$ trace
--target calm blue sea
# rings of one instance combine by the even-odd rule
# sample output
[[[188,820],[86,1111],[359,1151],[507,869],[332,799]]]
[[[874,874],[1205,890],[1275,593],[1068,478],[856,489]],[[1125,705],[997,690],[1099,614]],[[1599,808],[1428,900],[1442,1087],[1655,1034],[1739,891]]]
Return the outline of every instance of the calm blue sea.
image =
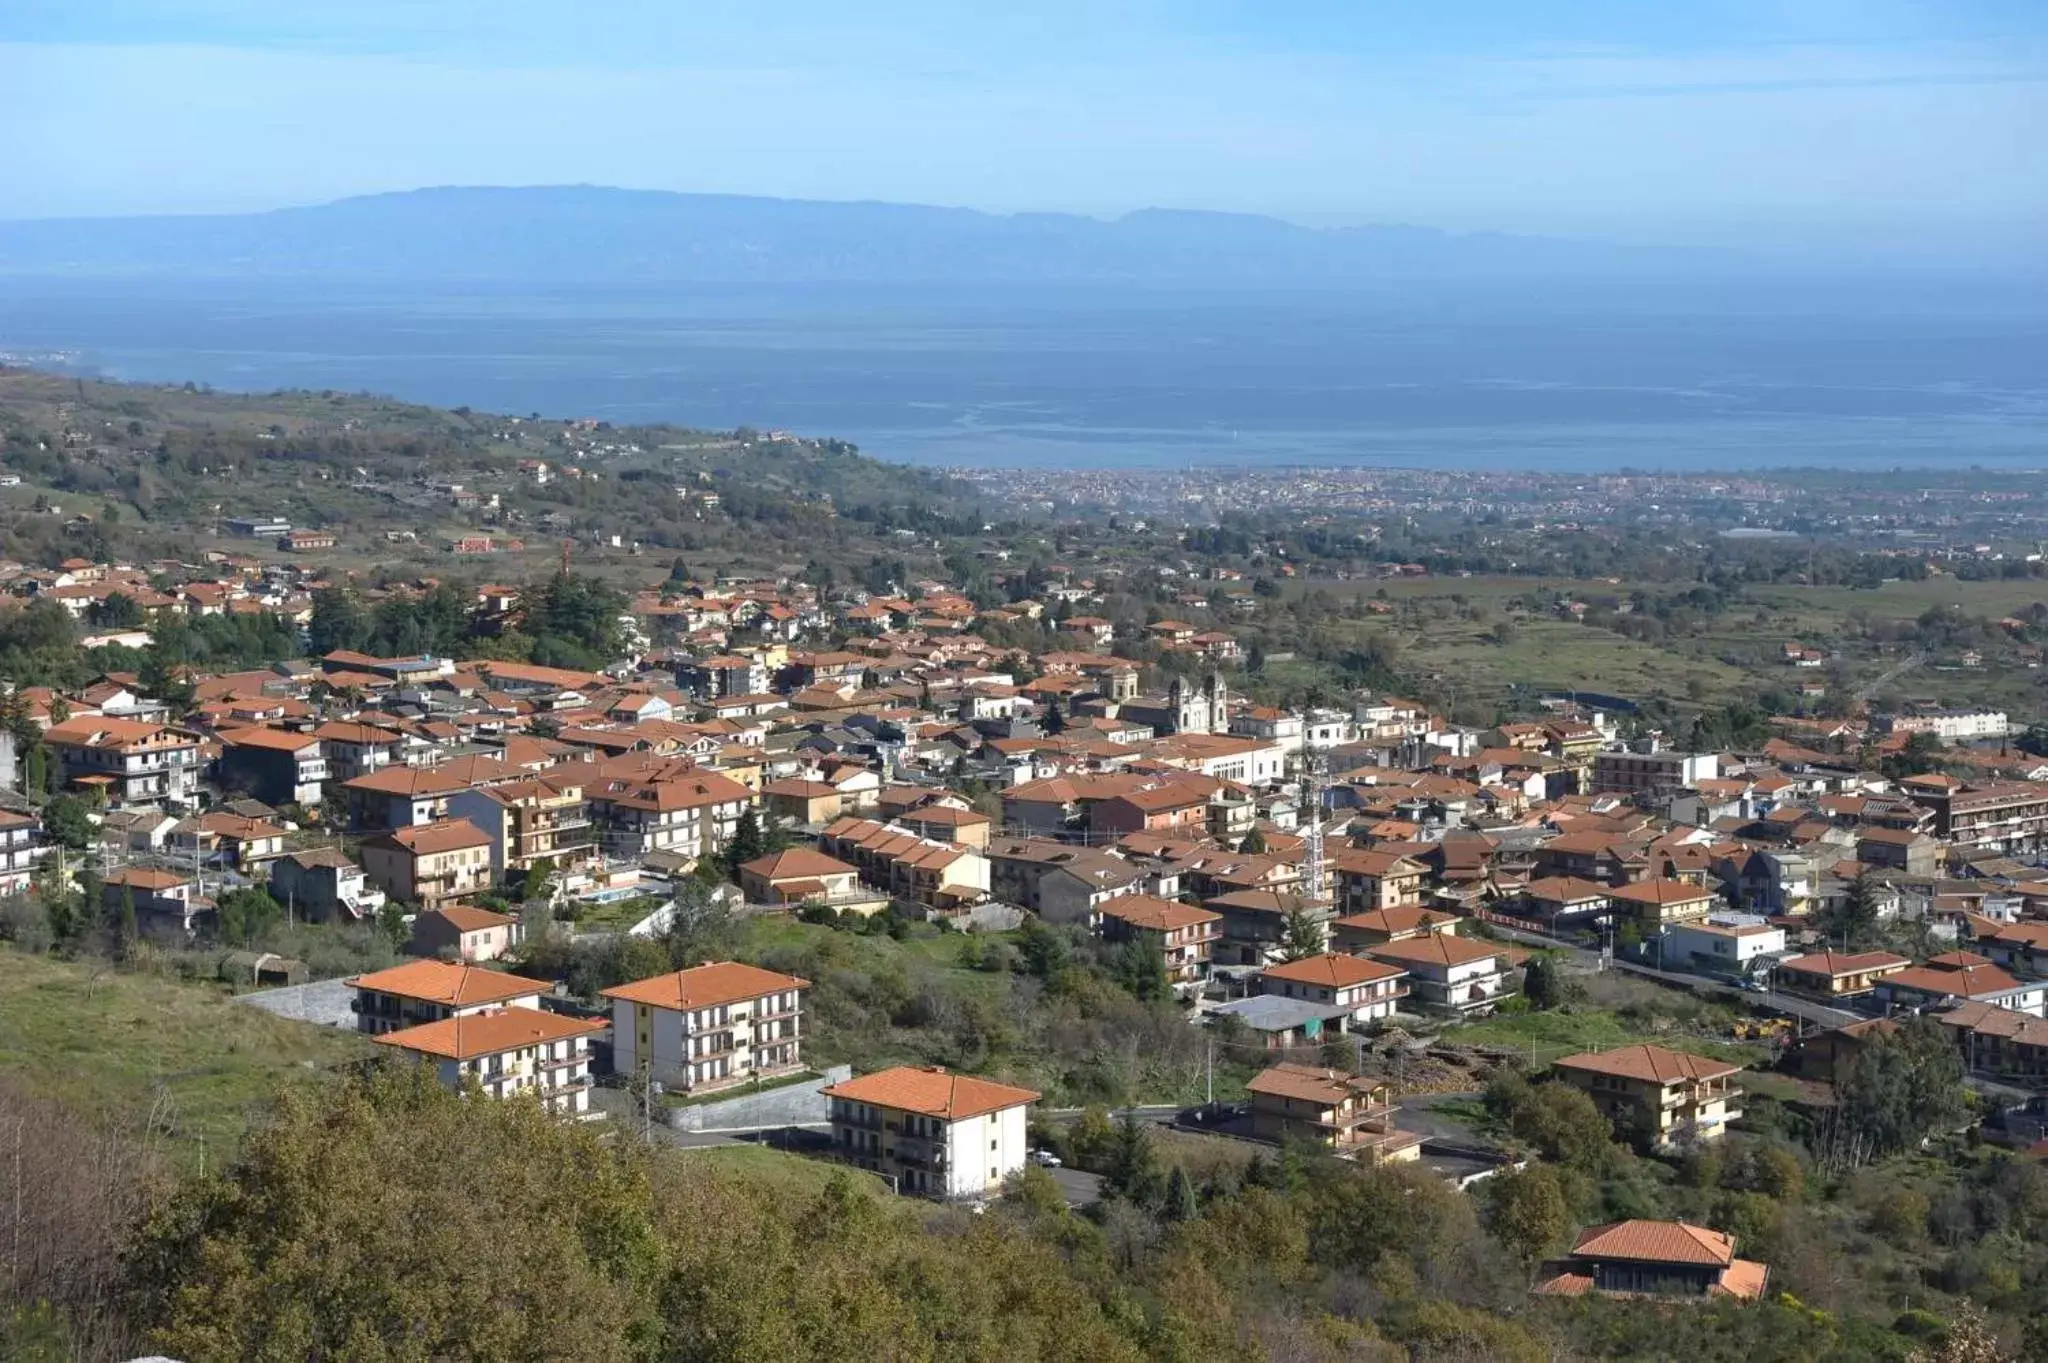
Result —
[[[854,286],[524,290],[0,279],[0,353],[65,354],[81,372],[125,379],[204,382],[225,389],[363,389],[441,405],[729,428],[740,424],[851,438],[879,457],[943,465],[1129,466],[1338,463],[1555,470],[2048,463],[2048,312],[2039,293],[1952,285],[1671,286],[1616,292],[1561,285],[1268,292],[1150,288]]]

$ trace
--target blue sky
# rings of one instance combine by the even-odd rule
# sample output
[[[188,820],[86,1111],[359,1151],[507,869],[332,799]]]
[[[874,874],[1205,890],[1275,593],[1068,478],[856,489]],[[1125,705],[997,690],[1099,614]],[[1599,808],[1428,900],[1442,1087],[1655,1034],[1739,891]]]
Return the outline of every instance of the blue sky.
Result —
[[[1264,212],[1308,222],[1393,222],[1903,260],[1956,252],[2019,259],[2048,239],[2048,4],[2038,0],[1265,0],[781,1],[771,4],[703,0],[3,0],[0,35],[0,216],[248,210],[435,183],[583,183],[1114,214],[1150,204]]]

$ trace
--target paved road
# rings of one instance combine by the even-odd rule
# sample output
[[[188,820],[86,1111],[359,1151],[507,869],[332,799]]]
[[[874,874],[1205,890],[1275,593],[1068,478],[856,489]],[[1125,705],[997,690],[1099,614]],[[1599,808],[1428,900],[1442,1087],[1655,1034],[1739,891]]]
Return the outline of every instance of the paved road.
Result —
[[[1898,678],[1922,665],[1926,659],[1926,653],[1916,652],[1908,657],[1873,681],[1855,691],[1853,695],[1853,701],[1867,703],[1886,687]]]
[[[1064,1167],[1047,1171],[1065,1195],[1070,1206],[1077,1208],[1088,1206],[1099,1200],[1101,1192],[1101,1177],[1081,1170]]]

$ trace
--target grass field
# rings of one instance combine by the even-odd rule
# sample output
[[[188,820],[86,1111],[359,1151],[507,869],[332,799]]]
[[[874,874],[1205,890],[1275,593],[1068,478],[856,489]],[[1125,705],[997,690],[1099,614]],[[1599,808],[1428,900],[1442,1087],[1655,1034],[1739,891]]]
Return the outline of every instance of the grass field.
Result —
[[[35,1091],[119,1124],[152,1122],[171,1139],[179,1159],[218,1158],[235,1149],[251,1115],[284,1085],[312,1081],[330,1068],[364,1056],[370,1048],[356,1036],[272,1016],[204,986],[6,951],[0,953],[0,1073],[21,1078]]]
[[[850,1166],[751,1144],[735,1144],[694,1149],[681,1157],[710,1166],[782,1198],[806,1200],[816,1197],[836,1173],[845,1173],[862,1189],[875,1195],[886,1191],[886,1185],[877,1176]]]
[[[1720,1041],[1661,1017],[1647,1025],[1613,1010],[1575,1006],[1546,1012],[1504,1013],[1446,1029],[1440,1038],[1446,1042],[1521,1051],[1535,1065],[1548,1064],[1566,1055],[1648,1042],[1672,1049],[1747,1065],[1760,1062],[1768,1053],[1761,1048]]]

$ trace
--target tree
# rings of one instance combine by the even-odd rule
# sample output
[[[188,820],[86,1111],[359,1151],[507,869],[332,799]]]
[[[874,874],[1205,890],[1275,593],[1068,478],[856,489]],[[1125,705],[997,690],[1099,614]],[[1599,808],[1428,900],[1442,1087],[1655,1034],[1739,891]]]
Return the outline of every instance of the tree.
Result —
[[[74,796],[60,795],[50,799],[42,811],[45,832],[52,841],[73,850],[82,850],[90,846],[97,832],[83,801]]]
[[[1170,1170],[1166,1186],[1163,1211],[1167,1219],[1179,1222],[1193,1221],[1199,1214],[1199,1200],[1195,1184],[1180,1164],[1176,1163]]]
[[[1537,953],[1530,957],[1524,968],[1523,997],[1533,1009],[1548,1010],[1563,1002],[1564,987],[1555,959],[1546,953]]]
[[[551,899],[554,891],[554,863],[552,858],[543,856],[534,859],[527,869],[521,891],[522,898],[529,901],[545,901]]]
[[[1268,844],[1262,830],[1255,825],[1240,842],[1237,849],[1238,853],[1249,856],[1265,854],[1268,850]]]
[[[1614,1162],[1613,1126],[1584,1091],[1568,1083],[1556,1081],[1527,1087],[1526,1094],[1510,1115],[1509,1124],[1512,1133],[1536,1147],[1548,1160],[1590,1173],[1605,1171]]]
[[[1059,735],[1066,731],[1068,724],[1058,697],[1054,696],[1047,701],[1041,725],[1043,732],[1048,735]]]
[[[1557,1170],[1549,1165],[1531,1164],[1520,1170],[1503,1172],[1490,1181],[1490,1228],[1495,1237],[1524,1264],[1531,1267],[1561,1247],[1570,1229],[1569,1202]]]
[[[40,801],[48,795],[50,788],[50,775],[47,749],[39,742],[27,749],[23,762],[23,793],[31,802]]]
[[[724,900],[706,882],[693,878],[675,883],[672,914],[659,942],[668,960],[668,969],[678,970],[717,960],[729,959],[739,950],[739,928]]]
[[[1827,1152],[1852,1164],[1913,1149],[1931,1134],[1959,1122],[1966,1108],[1963,1060],[1941,1024],[1930,1017],[1915,1017],[1901,1024],[1895,1032],[1869,1035],[1836,1086],[1838,1131],[1828,1133],[1851,1148]]]
[[[1148,1002],[1163,1000],[1171,996],[1171,984],[1166,968],[1163,945],[1158,934],[1145,933],[1134,936],[1118,945],[1110,960],[1111,973],[1119,985],[1137,999]]]
[[[737,882],[739,867],[768,853],[768,845],[755,811],[750,807],[741,814],[725,852],[725,860],[729,875]]]
[[[87,610],[87,619],[94,625],[103,629],[126,630],[139,629],[145,622],[145,615],[132,597],[122,592],[113,592],[104,598],[91,604]]]
[[[221,942],[243,946],[254,945],[285,920],[285,908],[264,889],[250,887],[230,891],[220,896],[216,906],[217,934]]]
[[[1821,916],[1820,924],[1824,937],[1839,949],[1852,952],[1868,950],[1882,943],[1882,929],[1879,916],[1881,885],[1866,867],[1858,873],[1840,902]]]
[[[467,1101],[442,1089],[425,1066],[401,1065],[363,1079],[339,1081],[320,1095],[294,1089],[281,1099],[277,1119],[251,1132],[241,1157],[223,1171],[188,1181],[140,1234],[130,1285],[153,1345],[183,1358],[575,1358],[614,1363],[651,1354],[648,1341],[659,1334],[660,1210],[639,1146],[607,1138],[584,1123],[556,1121],[536,1102]],[[479,1215],[478,1192],[486,1188],[490,1213]],[[465,1289],[476,1280],[493,1284],[488,1293]]]
[[[1103,1179],[1103,1190],[1106,1196],[1124,1199],[1147,1207],[1158,1199],[1163,1190],[1156,1154],[1149,1130],[1134,1112],[1126,1112],[1117,1124]]]
[[[395,947],[402,949],[409,940],[409,930],[406,920],[407,914],[405,905],[394,899],[388,899],[377,912],[377,925]]]
[[[1326,949],[1326,936],[1323,924],[1306,905],[1298,905],[1288,911],[1283,922],[1280,944],[1285,960],[1294,961],[1322,954]]]

